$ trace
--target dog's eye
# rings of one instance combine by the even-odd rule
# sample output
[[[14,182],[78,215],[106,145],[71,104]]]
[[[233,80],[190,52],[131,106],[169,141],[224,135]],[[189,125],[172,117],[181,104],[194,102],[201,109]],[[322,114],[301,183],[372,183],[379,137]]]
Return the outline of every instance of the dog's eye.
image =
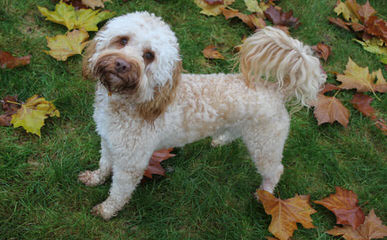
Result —
[[[126,37],[122,37],[122,39],[121,37],[119,41],[120,45],[125,46],[128,42],[129,39]]]
[[[143,57],[146,61],[151,62],[153,61],[155,56],[154,57],[154,53],[150,51],[146,51],[143,56]]]

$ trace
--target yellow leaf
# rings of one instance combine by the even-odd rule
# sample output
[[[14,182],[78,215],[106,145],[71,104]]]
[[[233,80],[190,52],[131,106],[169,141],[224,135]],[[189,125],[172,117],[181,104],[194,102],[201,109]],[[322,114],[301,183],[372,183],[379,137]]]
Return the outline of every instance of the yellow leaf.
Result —
[[[227,6],[232,4],[235,0],[224,0],[224,3],[222,4],[218,4],[212,5],[208,4],[203,0],[196,0],[194,1],[198,7],[202,8],[202,11],[199,13],[201,13],[208,16],[216,16],[222,13],[222,11],[221,9]]]
[[[44,124],[44,120],[49,117],[60,117],[60,113],[52,103],[37,95],[34,95],[25,102],[17,112],[16,114],[12,115],[12,119],[11,122],[15,128],[22,126],[26,131],[37,135],[41,137],[40,129]]]
[[[387,46],[384,46],[384,44],[383,40],[376,38],[372,38],[374,39],[362,41],[355,39],[354,40],[363,46],[363,49],[369,52],[380,55],[380,61],[383,63],[387,64],[387,63],[384,62],[383,59],[387,59]]]
[[[343,2],[342,2],[339,0],[338,0],[337,5],[334,9],[334,12],[336,12],[338,17],[341,13],[342,14],[344,19],[348,21],[357,22],[355,23],[359,22],[359,20],[353,12],[348,6],[348,5]]]
[[[104,2],[111,2],[111,0],[82,0],[82,4],[87,6],[93,9],[96,9],[94,8],[98,7],[104,8]]]
[[[49,51],[43,51],[50,55],[56,59],[60,61],[64,61],[70,56],[77,54],[81,54],[84,47],[86,46],[87,42],[83,42],[89,37],[88,33],[82,30],[74,30],[71,32],[69,32],[65,35],[59,35],[52,37],[46,37],[48,45],[50,49]]]
[[[71,5],[69,5],[63,2],[61,2],[55,6],[55,11],[50,11],[46,8],[38,6],[39,11],[45,16],[47,20],[60,24],[64,25],[70,30],[74,29],[79,29],[83,28],[86,31],[98,31],[97,23],[101,22],[114,16],[114,13],[108,11],[104,11],[88,9],[83,9],[77,10]]]
[[[263,11],[259,6],[257,0],[244,0],[248,11],[255,13],[255,12],[259,14],[259,15],[263,15]]]

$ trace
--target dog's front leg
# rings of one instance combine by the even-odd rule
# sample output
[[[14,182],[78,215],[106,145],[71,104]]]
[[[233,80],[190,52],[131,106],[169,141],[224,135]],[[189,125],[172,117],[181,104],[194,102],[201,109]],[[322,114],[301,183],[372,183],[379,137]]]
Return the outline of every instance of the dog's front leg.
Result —
[[[126,153],[126,151],[115,153],[115,159],[113,163],[112,175],[112,183],[109,196],[104,202],[95,206],[92,210],[93,215],[98,215],[107,220],[115,216],[124,206],[130,199],[132,193],[137,185],[141,180],[153,151],[152,149],[138,149],[138,148]]]

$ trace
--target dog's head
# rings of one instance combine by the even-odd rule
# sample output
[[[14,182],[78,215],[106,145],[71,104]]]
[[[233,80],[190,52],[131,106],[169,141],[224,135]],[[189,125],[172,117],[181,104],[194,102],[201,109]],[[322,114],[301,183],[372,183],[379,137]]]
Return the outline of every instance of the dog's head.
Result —
[[[168,89],[173,89],[180,74],[181,64],[177,39],[174,33],[166,23],[161,18],[146,12],[136,12],[114,18],[107,23],[96,35],[86,52],[83,69],[84,75],[90,75],[99,80],[110,93],[128,96],[134,103],[141,104],[149,103],[164,94],[169,94]]]

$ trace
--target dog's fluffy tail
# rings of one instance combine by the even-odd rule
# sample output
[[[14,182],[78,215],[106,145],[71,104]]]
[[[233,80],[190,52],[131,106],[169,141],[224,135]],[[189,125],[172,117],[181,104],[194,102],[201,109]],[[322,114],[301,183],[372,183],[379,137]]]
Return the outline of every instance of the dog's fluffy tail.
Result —
[[[313,56],[311,48],[305,45],[299,41],[290,37],[286,33],[279,29],[272,27],[265,27],[246,39],[241,48],[240,55],[240,70],[249,86],[254,82],[261,82],[264,84],[274,85],[271,83],[266,83],[273,77],[278,90],[282,92],[288,101],[292,96],[301,104],[307,106],[316,99],[318,93],[322,85],[326,79],[326,75],[320,66],[319,59]]]

